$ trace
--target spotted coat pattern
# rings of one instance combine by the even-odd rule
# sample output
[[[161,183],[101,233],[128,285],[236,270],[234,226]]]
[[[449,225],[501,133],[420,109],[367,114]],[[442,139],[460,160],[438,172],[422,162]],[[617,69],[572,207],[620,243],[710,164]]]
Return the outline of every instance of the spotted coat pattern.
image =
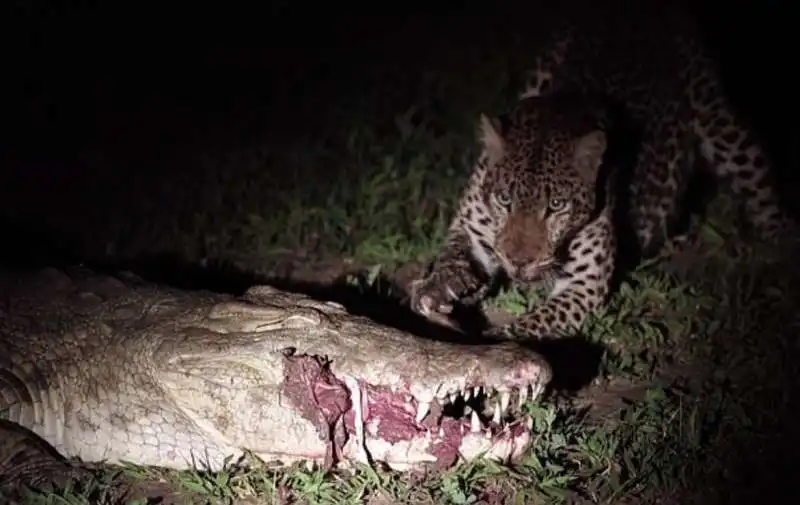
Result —
[[[732,110],[723,92],[713,61],[704,51],[688,19],[674,11],[654,9],[649,16],[634,18],[607,6],[607,2],[593,2],[599,9],[582,10],[554,36],[550,49],[538,55],[518,105],[501,118],[481,117],[481,152],[452,221],[446,243],[423,277],[412,283],[411,307],[421,314],[449,311],[454,301],[482,298],[490,281],[502,270],[515,282],[526,284],[550,279],[551,290],[546,300],[504,327],[492,331],[505,338],[538,338],[576,329],[607,300],[617,247],[612,211],[613,191],[625,189],[630,199],[629,219],[644,255],[655,253],[669,237],[689,178],[701,159],[715,176],[730,183],[755,231],[763,238],[772,241],[795,226],[778,207],[768,159],[756,136]],[[603,106],[593,96],[605,96],[622,104],[641,130],[641,143],[632,170],[630,186],[609,192],[598,191],[598,173],[608,140]]]

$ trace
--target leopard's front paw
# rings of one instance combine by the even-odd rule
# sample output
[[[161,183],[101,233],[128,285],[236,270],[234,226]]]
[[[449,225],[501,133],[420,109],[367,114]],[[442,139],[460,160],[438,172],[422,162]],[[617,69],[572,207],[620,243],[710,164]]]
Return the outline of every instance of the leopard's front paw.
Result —
[[[410,306],[413,311],[425,317],[430,317],[433,313],[450,314],[453,308],[453,302],[458,300],[458,295],[456,291],[447,284],[440,281],[436,275],[423,279],[419,279],[412,281],[410,288]]]

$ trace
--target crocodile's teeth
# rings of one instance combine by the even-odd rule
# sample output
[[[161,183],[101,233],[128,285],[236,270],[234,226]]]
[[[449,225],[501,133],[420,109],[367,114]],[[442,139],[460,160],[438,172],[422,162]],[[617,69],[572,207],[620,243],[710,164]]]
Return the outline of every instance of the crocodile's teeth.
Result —
[[[501,412],[506,412],[509,406],[510,400],[510,392],[506,391],[504,391],[500,393],[500,408]]]
[[[477,386],[475,389],[475,394],[476,396],[480,395],[483,391],[483,387],[481,386]]]
[[[458,396],[456,393],[452,392],[450,393],[449,394],[449,399],[451,403],[455,404],[456,401]]]
[[[543,392],[545,388],[545,383],[541,382],[531,386],[532,388],[532,399],[537,400]]]
[[[435,396],[430,389],[420,389],[412,391],[412,395],[415,397],[418,402],[426,402],[430,403],[434,400]]]
[[[533,428],[533,421],[532,417],[529,417],[529,416],[525,418],[525,425],[528,430],[532,430]]]
[[[352,396],[354,415],[354,420],[359,456],[362,462],[369,464],[370,458],[367,448],[364,430],[364,417],[363,405],[367,403],[366,398],[366,392],[363,392],[365,396],[362,404],[362,392],[356,379],[350,376],[344,376],[345,384],[350,388]]]
[[[530,386],[524,386],[519,389],[519,398],[518,405],[521,409],[526,402],[528,397],[529,391]]]
[[[474,433],[477,433],[481,431],[482,426],[481,422],[477,413],[473,411],[471,415],[470,431]]]
[[[431,407],[431,403],[429,402],[419,401],[417,406],[417,410],[415,418],[417,423],[420,423],[427,415],[430,411]]]
[[[501,420],[501,411],[499,403],[495,403],[492,421],[495,423],[499,424]]]
[[[465,400],[466,401],[470,400],[472,396],[472,389],[470,388],[466,388],[462,393],[463,396]]]
[[[464,412],[466,415],[470,415],[473,411],[473,410],[469,405],[465,405],[464,408]]]
[[[547,384],[546,382],[540,382],[538,385],[537,390],[537,394],[540,395],[544,394]]]

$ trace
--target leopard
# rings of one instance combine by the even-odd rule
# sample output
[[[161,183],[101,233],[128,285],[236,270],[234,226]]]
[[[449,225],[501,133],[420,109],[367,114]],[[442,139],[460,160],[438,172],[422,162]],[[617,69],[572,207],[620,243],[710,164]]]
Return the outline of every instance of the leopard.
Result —
[[[635,2],[639,17],[633,17],[624,0],[585,4],[554,31],[549,44],[533,58],[517,101],[506,114],[480,114],[477,140],[480,151],[457,204],[442,248],[410,287],[410,308],[423,316],[451,313],[455,304],[480,305],[500,275],[520,286],[547,286],[546,298],[509,322],[483,331],[486,337],[533,341],[573,333],[608,303],[613,290],[612,280],[619,267],[620,230],[629,227],[641,257],[652,257],[673,239],[690,179],[701,169],[729,187],[757,239],[774,242],[786,234],[797,237],[797,226],[779,203],[771,160],[754,130],[736,111],[724,91],[718,67],[703,42],[693,18],[685,12],[653,2],[643,14],[644,4]],[[618,161],[608,161],[614,139],[621,136],[613,127],[624,116],[636,127],[636,146],[626,180]],[[628,202],[623,212],[619,212],[622,200]]]

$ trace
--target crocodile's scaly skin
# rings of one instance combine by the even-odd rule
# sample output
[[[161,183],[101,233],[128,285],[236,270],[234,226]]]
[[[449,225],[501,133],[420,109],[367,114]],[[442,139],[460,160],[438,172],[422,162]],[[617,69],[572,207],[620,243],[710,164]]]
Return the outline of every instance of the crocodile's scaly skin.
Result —
[[[437,427],[426,429],[420,420],[412,434],[389,433],[366,411],[359,427],[352,401],[359,396],[365,406],[373,394],[396,392],[402,414],[414,419],[414,411],[438,412],[441,402],[482,390],[497,391],[505,410],[512,390],[538,396],[552,375],[549,367],[538,354],[510,342],[488,346],[471,346],[424,339],[347,312],[341,306],[264,286],[253,287],[240,298],[203,291],[185,291],[148,284],[135,277],[106,277],[84,270],[67,273],[50,269],[31,275],[0,273],[0,423],[0,485],[45,467],[62,468],[55,453],[87,462],[129,462],[179,469],[205,466],[218,471],[226,458],[250,451],[262,459],[288,464],[302,459],[331,465],[351,461],[383,461],[400,471],[438,460]],[[473,432],[452,420],[445,430],[461,428],[459,456],[468,461],[488,449],[487,456],[507,460],[518,457],[530,442],[530,426],[520,419],[501,435],[488,421]],[[317,400],[336,390],[348,392],[336,400],[343,409],[315,411],[298,400],[297,390],[312,391]],[[41,437],[26,436],[23,427]]]

